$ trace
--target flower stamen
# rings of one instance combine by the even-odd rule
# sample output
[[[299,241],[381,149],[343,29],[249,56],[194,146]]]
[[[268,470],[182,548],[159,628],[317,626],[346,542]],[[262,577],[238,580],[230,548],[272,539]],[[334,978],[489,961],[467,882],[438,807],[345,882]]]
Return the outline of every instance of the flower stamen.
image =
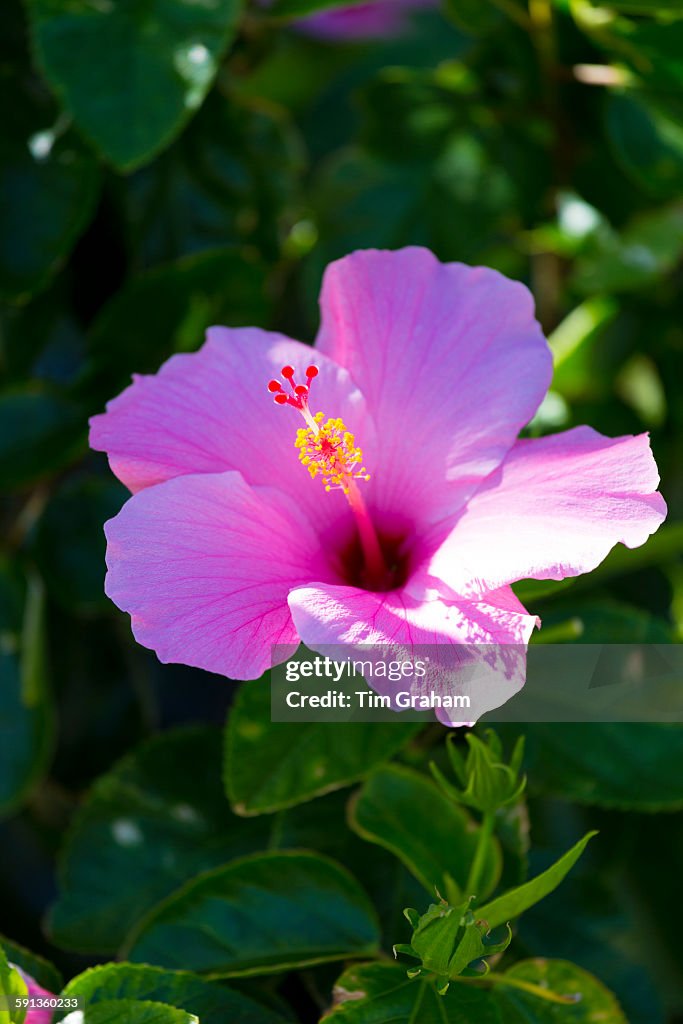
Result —
[[[296,384],[294,367],[287,365],[281,369],[281,376],[289,386],[289,393],[276,378],[268,382],[268,389],[277,405],[290,405],[302,415],[306,425],[298,430],[295,441],[301,463],[306,467],[312,479],[320,476],[326,491],[342,490],[354,514],[363,551],[368,581],[376,590],[389,587],[390,577],[372,521],[356,481],[370,480],[370,475],[363,464],[362,450],[356,445],[354,434],[348,430],[340,417],[326,419],[323,412],[312,414],[309,407],[310,386],[319,372],[315,365],[309,365],[305,372],[306,384]]]

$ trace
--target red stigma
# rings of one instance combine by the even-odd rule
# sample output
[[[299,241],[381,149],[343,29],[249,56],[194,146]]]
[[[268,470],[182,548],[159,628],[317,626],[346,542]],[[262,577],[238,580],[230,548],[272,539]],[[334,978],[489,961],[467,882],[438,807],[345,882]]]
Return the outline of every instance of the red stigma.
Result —
[[[281,371],[282,378],[288,383],[291,390],[290,395],[285,391],[281,383],[277,379],[272,379],[267,386],[268,391],[273,395],[275,403],[281,405],[289,404],[300,411],[308,405],[308,396],[312,380],[318,375],[319,371],[315,365],[308,366],[305,372],[307,384],[295,384],[295,369],[289,365],[285,365]]]

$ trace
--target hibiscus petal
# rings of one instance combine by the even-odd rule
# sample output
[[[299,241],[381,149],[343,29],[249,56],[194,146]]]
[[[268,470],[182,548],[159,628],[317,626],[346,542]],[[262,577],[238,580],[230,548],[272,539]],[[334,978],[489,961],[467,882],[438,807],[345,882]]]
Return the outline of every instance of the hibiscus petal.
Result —
[[[382,513],[402,509],[407,522],[432,522],[458,511],[480,482],[499,465],[524,425],[530,420],[547,391],[552,371],[551,354],[533,314],[533,299],[526,288],[489,269],[439,263],[427,249],[407,248],[396,252],[360,251],[331,264],[326,271],[321,298],[322,324],[316,347],[349,370],[362,391],[377,428],[377,447],[366,446],[366,464],[373,475],[371,504]]]
[[[503,464],[469,501],[466,511],[429,563],[429,571],[460,593],[475,594],[524,578],[559,579],[584,573],[596,567],[618,541],[631,548],[642,545],[666,517],[666,504],[656,489],[660,480],[647,435],[607,438],[588,427],[579,427],[550,437],[519,440]]]
[[[299,640],[286,602],[290,588],[314,579],[332,579],[309,523],[294,503],[273,488],[251,488],[237,472],[184,476],[141,491],[129,500],[118,515],[106,524],[108,573],[104,590],[120,609],[130,613],[134,635],[140,644],[154,650],[162,662],[180,662],[238,679],[257,679],[270,664],[272,644],[282,644],[295,650]]]
[[[196,353],[174,355],[153,376],[135,376],[133,384],[108,404],[106,412],[91,419],[90,447],[107,452],[112,470],[133,492],[183,474],[238,470],[251,485],[273,485],[293,495],[317,517],[327,521],[349,516],[346,504],[340,492],[323,498],[319,483],[310,479],[298,461],[294,440],[302,421],[293,408],[276,406],[266,389],[269,379],[278,376],[283,365],[292,365],[300,376],[312,361],[320,371],[312,386],[311,401],[314,410],[321,408],[328,414],[344,418],[349,429],[368,434],[363,400],[347,372],[301,343],[257,328],[234,329],[210,327],[205,345]]]
[[[416,597],[414,592],[373,593],[346,586],[319,584],[296,588],[288,598],[297,631],[305,645],[341,663],[349,657],[376,665],[372,673],[364,673],[366,681],[376,692],[389,697],[395,709],[399,692],[445,696],[468,696],[471,702],[466,711],[441,709],[438,717],[446,724],[459,724],[465,715],[470,722],[504,703],[525,684],[526,644],[538,620],[527,613],[508,589],[474,600],[449,601],[430,592]],[[425,677],[402,677],[395,682],[378,673],[378,663],[392,659],[402,663],[426,660],[428,667]]]

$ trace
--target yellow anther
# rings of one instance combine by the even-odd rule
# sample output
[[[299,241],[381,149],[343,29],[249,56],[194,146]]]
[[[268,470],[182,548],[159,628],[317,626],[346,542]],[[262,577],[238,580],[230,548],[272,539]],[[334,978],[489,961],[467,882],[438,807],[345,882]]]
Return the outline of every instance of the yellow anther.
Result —
[[[341,418],[329,418],[324,422],[324,414],[320,411],[313,418],[317,428],[316,432],[310,427],[300,428],[297,432],[295,445],[299,451],[299,459],[314,479],[320,472],[326,491],[339,488],[348,493],[350,479],[369,479],[369,475],[362,463],[362,451],[355,443],[355,436],[348,431]]]

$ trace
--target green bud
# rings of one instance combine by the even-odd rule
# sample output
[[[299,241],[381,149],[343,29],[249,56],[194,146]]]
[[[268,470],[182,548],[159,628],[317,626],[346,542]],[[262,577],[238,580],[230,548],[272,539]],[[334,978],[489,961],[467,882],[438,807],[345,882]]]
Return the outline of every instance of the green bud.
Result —
[[[419,961],[418,965],[408,969],[408,976],[412,978],[422,974],[436,975],[437,988],[441,995],[445,993],[451,980],[460,975],[480,975],[487,972],[488,966],[482,958],[503,951],[510,943],[512,934],[508,925],[504,939],[497,943],[491,943],[487,921],[477,920],[470,909],[470,900],[454,906],[441,898],[439,904],[432,904],[424,914],[419,916],[415,910],[407,909],[403,912],[413,928],[413,935],[410,945],[401,944],[394,947],[394,954],[404,953]]]
[[[516,802],[524,791],[527,777],[519,775],[524,751],[524,738],[520,737],[515,746],[509,763],[505,763],[501,743],[497,735],[491,730],[487,730],[485,740],[470,732],[466,738],[469,748],[465,758],[455,744],[451,736],[447,742],[447,749],[452,769],[459,786],[455,786],[446,780],[442,772],[432,763],[431,769],[436,781],[447,796],[455,801],[466,805],[484,814],[493,813],[503,807]]]

